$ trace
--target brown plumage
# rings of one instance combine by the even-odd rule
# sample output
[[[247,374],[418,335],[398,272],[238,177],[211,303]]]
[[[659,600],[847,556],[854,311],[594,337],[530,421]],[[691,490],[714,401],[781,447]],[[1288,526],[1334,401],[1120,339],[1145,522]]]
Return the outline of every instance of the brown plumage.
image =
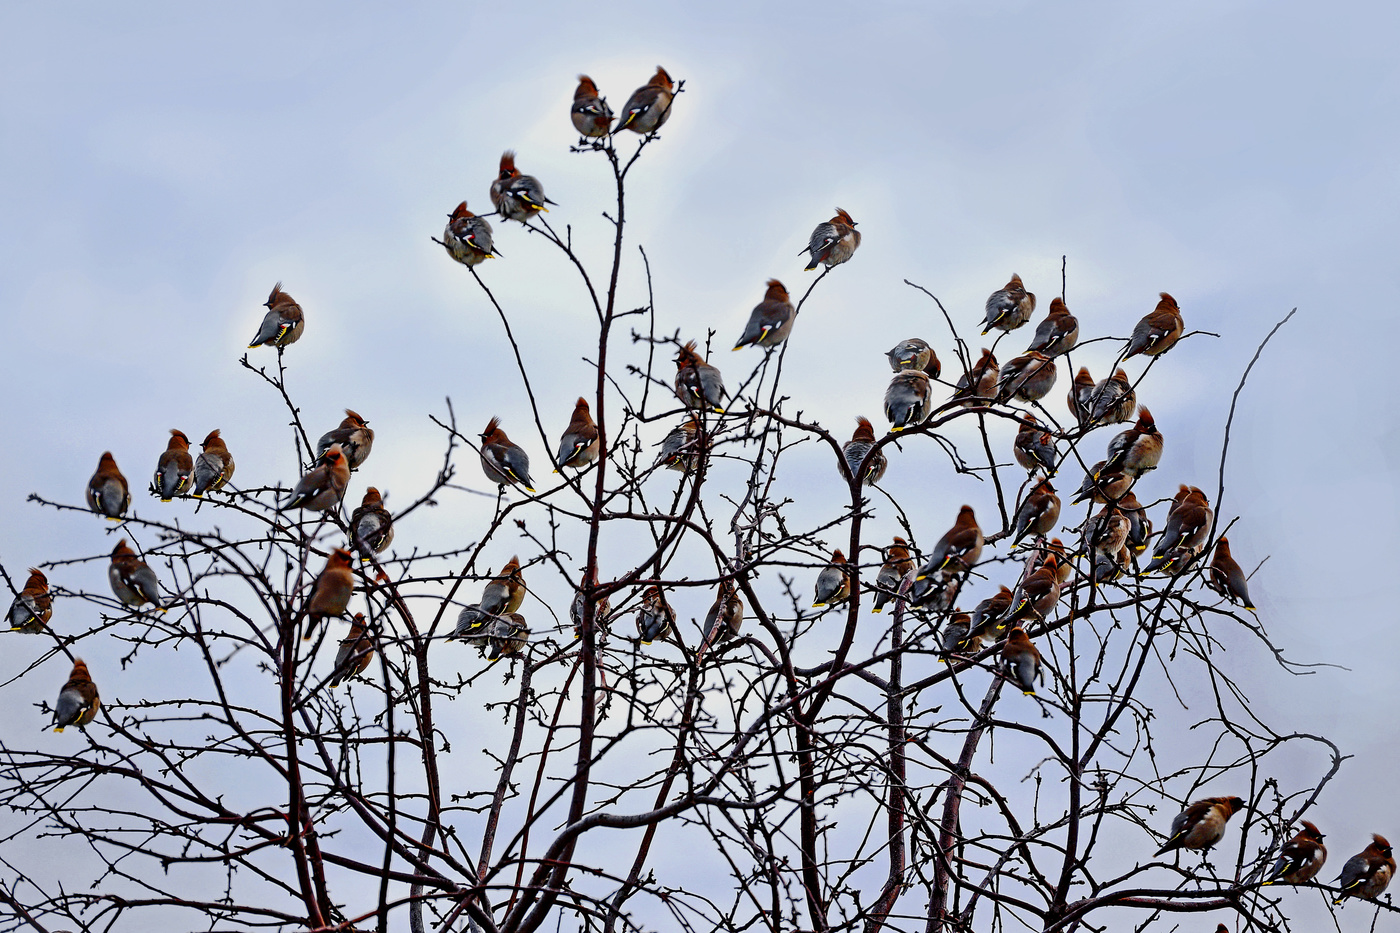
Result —
[[[7,614],[10,630],[30,634],[36,634],[42,632],[52,617],[52,599],[45,574],[37,568],[30,568],[30,574],[23,588],[13,601]]]
[[[920,570],[920,579],[936,571],[948,568],[961,572],[967,571],[976,564],[983,546],[984,538],[971,505],[962,505],[954,524],[935,545],[929,560]]]
[[[234,474],[235,462],[219,432],[216,428],[208,434],[201,444],[202,452],[195,460],[194,469],[194,482],[191,494],[196,497],[202,497],[205,492],[221,490]]]
[[[293,490],[288,500],[279,510],[285,511],[296,508],[319,511],[327,511],[337,509],[348,484],[350,472],[348,463],[339,444],[332,444],[322,457],[301,479]]]
[[[879,613],[893,600],[901,583],[914,568],[914,562],[910,554],[907,541],[899,536],[895,536],[892,543],[885,551],[885,559],[875,581],[875,591],[872,602],[872,612]]]
[[[707,613],[702,635],[701,643],[697,649],[696,658],[698,664],[710,646],[718,644],[738,634],[744,617],[744,605],[737,595],[734,583],[728,579],[720,582],[716,599]]]
[[[990,349],[983,348],[981,357],[973,367],[959,378],[951,399],[964,407],[975,407],[989,404],[996,398],[999,373],[997,360]]]
[[[1088,428],[1092,423],[1093,398],[1095,389],[1095,382],[1087,367],[1080,366],[1067,396],[1067,405],[1079,428]]]
[[[832,553],[831,561],[820,573],[816,582],[813,608],[823,608],[849,600],[851,589],[851,578],[849,566],[843,553],[839,548]]]
[[[1013,273],[1007,284],[1002,288],[992,293],[986,301],[983,336],[994,328],[1009,332],[1022,326],[1030,320],[1035,308],[1035,295],[1026,290],[1019,275]]]
[[[303,638],[309,639],[312,635],[315,624],[325,619],[344,615],[354,591],[354,576],[351,566],[351,554],[347,549],[335,548],[329,556],[325,567],[317,578],[307,608],[308,624]]]
[[[656,72],[646,85],[635,90],[619,113],[617,125],[613,132],[619,132],[625,129],[644,135],[657,131],[668,120],[674,98],[674,83],[664,68],[657,66]]]
[[[1346,897],[1375,898],[1384,892],[1394,875],[1396,867],[1392,849],[1385,837],[1373,833],[1371,844],[1347,861],[1338,880],[1341,891],[1332,903],[1341,904]]]
[[[585,590],[597,587],[596,570],[588,569],[584,573],[570,606],[570,618],[575,638],[581,638],[583,634],[583,624],[586,606]],[[607,629],[611,615],[611,604],[609,595],[601,594],[595,595],[594,616],[595,631]]]
[[[500,426],[499,418],[492,417],[481,435],[480,463],[487,478],[501,487],[514,484],[520,486],[530,493],[535,493],[529,474],[529,458],[524,449],[513,443]]]
[[[653,585],[646,589],[636,619],[639,641],[644,645],[648,645],[657,639],[667,637],[672,631],[675,621],[675,612],[668,604],[660,587]]]
[[[789,293],[778,279],[769,279],[766,284],[766,290],[763,301],[753,308],[745,329],[733,349],[737,351],[747,345],[766,347],[777,346],[788,338],[795,321],[795,309],[791,303]]]
[[[584,137],[596,138],[608,135],[614,117],[606,102],[601,96],[594,81],[588,75],[580,75],[571,108],[571,121],[576,130]]]
[[[1077,344],[1079,333],[1079,325],[1076,317],[1070,313],[1062,298],[1056,297],[1052,301],[1047,317],[1039,325],[1028,351],[1037,351],[1049,357],[1055,357],[1066,353]]]
[[[135,553],[123,538],[111,553],[111,563],[109,567],[109,582],[117,598],[125,605],[134,608],[149,602],[156,610],[165,611],[161,602],[158,581],[154,573]]]
[[[1015,399],[1031,402],[1042,400],[1053,388],[1057,375],[1057,368],[1053,359],[1039,352],[1031,351],[1007,362],[998,372],[997,401],[1005,402]]]
[[[1134,479],[1156,468],[1163,453],[1163,438],[1149,410],[1143,406],[1138,408],[1138,419],[1134,427],[1115,436],[1110,442],[1103,472],[1121,471]]]
[[[375,434],[365,419],[353,410],[345,409],[346,416],[340,423],[338,427],[322,435],[317,444],[317,457],[323,456],[333,444],[339,444],[351,470],[357,469],[365,462],[371,451]]]
[[[361,613],[356,613],[352,619],[350,632],[340,643],[334,663],[334,672],[328,683],[328,687],[335,688],[347,680],[363,673],[372,661],[374,654],[374,642],[365,625],[365,616]]]
[[[847,469],[852,477],[859,476],[860,481],[869,486],[878,483],[885,473],[888,465],[887,458],[882,450],[874,450],[876,439],[873,426],[868,419],[858,416],[856,428],[850,441],[843,445],[842,450]]]
[[[1138,322],[1133,332],[1124,359],[1140,354],[1158,356],[1170,350],[1180,338],[1184,330],[1184,322],[1175,298],[1163,291],[1156,308]]]
[[[189,450],[190,444],[188,437],[180,430],[170,429],[171,436],[165,451],[160,455],[150,490],[164,502],[171,502],[175,497],[184,495],[190,488],[193,482],[194,462]]]
[[[807,252],[810,258],[804,271],[811,271],[821,264],[825,264],[828,269],[849,260],[861,243],[862,235],[856,228],[857,224],[848,212],[837,206],[835,216],[814,228],[807,247],[798,253]]]
[[[1001,584],[996,594],[983,600],[976,605],[970,619],[969,637],[980,638],[989,633],[1004,627],[1004,619],[1011,607],[1014,600],[1013,590]]]
[[[302,309],[294,299],[281,289],[281,282],[277,282],[264,305],[269,309],[265,315],[257,333],[248,346],[252,348],[259,346],[274,346],[280,351],[285,347],[296,342],[303,333],[305,321]]]
[[[656,462],[657,467],[663,465],[668,469],[684,473],[693,472],[699,465],[703,457],[699,442],[700,430],[698,420],[692,417],[671,430],[661,442],[661,451]]]
[[[363,559],[367,561],[370,553],[382,553],[391,545],[394,535],[392,514],[384,507],[382,496],[376,487],[371,486],[366,489],[361,505],[355,509],[350,518],[349,527],[352,545],[361,553]]]
[[[1046,534],[1053,529],[1060,515],[1062,505],[1055,489],[1048,479],[1043,479],[1033,487],[1017,509],[1013,519],[1013,532],[1012,543],[1013,547],[1029,536],[1038,536]]]
[[[520,607],[527,592],[518,556],[513,556],[502,568],[499,574],[486,585],[482,598],[478,605],[481,610],[492,615],[498,615],[516,612]]]
[[[1023,691],[1023,695],[1035,695],[1035,682],[1044,680],[1041,654],[1020,626],[1014,626],[1008,633],[1002,650],[1002,665],[1005,672]]]
[[[1206,579],[1206,584],[1221,596],[1251,611],[1256,609],[1249,596],[1247,579],[1242,569],[1232,556],[1228,539],[1223,536],[1217,540],[1213,558]]]
[[[486,639],[488,661],[494,663],[502,657],[518,655],[523,653],[529,641],[530,631],[523,616],[517,612],[511,612],[491,620],[487,628]]]
[[[1091,426],[1132,421],[1137,404],[1137,397],[1129,378],[1123,369],[1117,368],[1112,376],[1095,385],[1092,392],[1089,422]]]
[[[569,423],[561,438],[556,461],[556,473],[565,466],[581,469],[594,462],[599,454],[599,431],[591,416],[590,405],[584,397],[578,397]]]
[[[1218,843],[1223,836],[1226,823],[1231,816],[1245,807],[1243,798],[1218,796],[1202,799],[1191,804],[1174,818],[1167,842],[1156,852],[1157,856],[1176,849],[1206,850]]]
[[[1013,606],[1003,624],[1011,624],[1023,619],[1046,620],[1054,610],[1059,600],[1061,589],[1059,578],[1059,562],[1053,554],[1048,554],[1038,568],[1018,588]]]
[[[69,725],[82,727],[91,722],[100,708],[100,700],[97,689],[90,676],[88,668],[82,659],[76,658],[68,680],[61,689],[54,709],[53,731],[61,733]]]
[[[130,503],[128,482],[118,468],[111,453],[105,452],[100,457],[99,464],[86,489],[86,497],[89,507],[95,512],[104,516],[113,521],[120,521]]]
[[[1033,415],[1023,415],[1013,447],[1013,454],[1017,462],[1029,472],[1043,471],[1047,478],[1055,475],[1057,467],[1057,450],[1054,435],[1044,428]]]
[[[1304,820],[1300,831],[1282,847],[1278,858],[1263,884],[1267,885],[1280,882],[1290,884],[1303,884],[1313,879],[1324,865],[1327,855],[1327,848],[1323,844],[1324,834],[1311,822]]]
[[[698,344],[692,340],[680,347],[676,358],[677,372],[675,379],[675,389],[678,397],[686,407],[694,410],[708,409],[718,413],[724,413],[723,405],[725,394],[723,380],[719,370],[705,361],[698,352]]]

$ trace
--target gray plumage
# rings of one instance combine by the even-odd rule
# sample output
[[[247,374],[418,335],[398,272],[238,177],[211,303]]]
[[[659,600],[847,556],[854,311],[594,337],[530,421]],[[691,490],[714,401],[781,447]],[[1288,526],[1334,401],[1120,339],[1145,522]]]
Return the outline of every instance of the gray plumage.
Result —
[[[214,450],[201,452],[194,462],[194,483],[192,495],[199,498],[206,492],[219,485],[225,474],[231,475],[234,469],[232,456],[222,451]]]
[[[156,609],[162,609],[159,581],[155,574],[145,563],[137,561],[135,566],[122,567],[114,563],[109,568],[109,581],[115,595],[124,605],[136,607],[148,602]]]
[[[444,230],[442,244],[453,259],[471,268],[488,258],[496,256],[492,237],[493,229],[486,219],[475,215],[466,209],[464,201],[451,216]]]
[[[746,326],[734,349],[750,345],[765,347],[777,346],[787,339],[793,327],[796,312],[788,297],[788,293],[777,279],[768,281],[768,291],[763,301],[753,308]]]
[[[920,338],[911,338],[900,343],[890,350],[886,355],[893,371],[912,370],[924,371],[934,357],[932,349],[928,343]]]
[[[461,640],[471,643],[484,643],[486,639],[489,625],[496,617],[477,606],[467,606],[459,613],[456,626],[449,638]]]
[[[1007,285],[991,294],[985,303],[984,335],[994,328],[1007,332],[1017,329],[1029,321],[1035,309],[1035,296],[1025,290],[1020,276],[1014,273]]]
[[[892,426],[892,431],[897,432],[917,426],[927,419],[930,412],[931,384],[926,374],[921,371],[906,370],[898,373],[893,377],[886,391],[884,401],[885,413]]]
[[[59,694],[55,704],[55,716],[52,724],[56,727],[65,727],[73,724],[82,717],[90,705],[78,689],[66,686]]]
[[[338,427],[327,432],[320,437],[317,444],[317,457],[323,457],[333,444],[340,444],[350,469],[357,469],[364,463],[371,452],[375,434],[363,418],[351,410],[346,409],[346,417]]]

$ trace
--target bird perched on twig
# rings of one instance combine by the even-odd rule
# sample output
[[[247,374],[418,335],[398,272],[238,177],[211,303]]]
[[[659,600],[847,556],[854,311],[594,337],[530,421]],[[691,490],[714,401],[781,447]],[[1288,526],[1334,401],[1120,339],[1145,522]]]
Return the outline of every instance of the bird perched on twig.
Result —
[[[829,268],[850,260],[861,242],[861,233],[854,228],[858,225],[845,210],[837,207],[835,216],[825,223],[818,224],[810,236],[808,247],[798,253],[809,252],[810,260],[804,271],[813,271],[820,263]]]
[[[1289,884],[1303,884],[1313,879],[1324,865],[1327,855],[1326,847],[1323,843],[1324,836],[1313,823],[1304,820],[1300,831],[1282,847],[1279,856],[1263,884],[1266,885],[1281,882]]]
[[[327,685],[333,689],[346,681],[363,673],[372,661],[374,654],[374,641],[365,624],[365,616],[361,613],[356,613],[352,619],[350,632],[340,643],[334,662],[333,674]]]
[[[999,370],[996,398],[997,402],[1007,402],[1013,399],[1019,399],[1029,402],[1034,402],[1044,398],[1053,388],[1057,375],[1057,368],[1054,360],[1036,351],[1032,351],[1007,361]]]
[[[1383,836],[1372,834],[1373,841],[1361,852],[1348,859],[1338,880],[1340,892],[1332,903],[1340,904],[1348,897],[1376,898],[1384,891],[1394,876],[1396,865],[1391,846]]]
[[[190,488],[193,480],[194,462],[189,452],[190,441],[182,431],[171,429],[171,436],[166,449],[158,459],[158,464],[153,477],[151,491],[164,502],[171,502],[175,497],[184,495]]]
[[[655,132],[668,120],[674,99],[674,83],[664,68],[657,66],[656,72],[647,84],[634,91],[620,112],[614,133],[627,129],[643,135]]]
[[[133,551],[123,538],[111,553],[111,562],[109,566],[109,582],[116,596],[122,604],[134,608],[149,602],[157,611],[165,611],[160,598],[160,588],[156,575]]]
[[[1013,599],[1013,606],[1001,624],[1008,625],[1027,619],[1045,620],[1051,615],[1059,601],[1061,590],[1059,575],[1059,561],[1052,553],[1047,555],[1037,569],[1018,586]]]
[[[571,418],[561,439],[555,462],[557,473],[566,466],[581,470],[596,460],[599,453],[599,431],[591,416],[590,405],[584,397],[578,397]]]
[[[317,444],[317,457],[323,457],[332,444],[339,444],[347,460],[349,469],[356,470],[365,462],[371,452],[375,434],[369,426],[369,422],[353,410],[345,409],[346,416],[337,427],[322,435]]]
[[[1123,359],[1139,355],[1158,356],[1170,350],[1180,338],[1184,330],[1184,321],[1174,297],[1162,291],[1159,302],[1154,310],[1142,318],[1135,327]]]
[[[940,632],[940,648],[944,655],[976,654],[982,648],[982,635],[972,633],[971,615],[959,612],[951,615]]]
[[[989,404],[996,399],[999,371],[997,360],[990,349],[983,348],[981,357],[973,367],[959,378],[951,399],[964,407],[974,407]]]
[[[523,616],[517,612],[511,612],[506,615],[497,617],[491,621],[486,636],[487,652],[488,660],[493,663],[502,657],[522,654],[528,643],[530,632]]]
[[[1117,368],[1112,376],[1096,384],[1092,391],[1089,412],[1089,426],[1094,427],[1104,424],[1123,423],[1132,420],[1137,406],[1136,394],[1124,369]]]
[[[1075,347],[1079,335],[1079,325],[1077,319],[1068,309],[1061,298],[1055,297],[1052,301],[1047,317],[1038,326],[1028,351],[1037,351],[1051,358],[1064,354]]]
[[[1100,503],[1116,501],[1125,495],[1136,478],[1119,469],[1107,470],[1107,460],[1102,460],[1093,465],[1087,473],[1072,502],[1076,504],[1088,500]]]
[[[194,463],[194,485],[191,493],[194,497],[201,498],[205,492],[221,490],[234,474],[235,462],[217,428],[208,434],[201,444],[202,451]]]
[[[574,128],[584,137],[591,139],[608,136],[614,116],[605,99],[600,96],[597,86],[589,76],[580,74],[578,78],[579,83],[576,89],[570,111],[570,115]]]
[[[884,476],[888,463],[883,451],[873,450],[876,442],[873,426],[868,419],[858,416],[856,428],[850,441],[843,445],[842,452],[846,465],[851,477],[859,477],[860,481],[867,485],[874,485]]]
[[[1014,442],[1013,453],[1017,462],[1031,474],[1042,469],[1048,479],[1056,474],[1057,450],[1054,435],[1044,428],[1032,414],[1021,415],[1021,422]]]
[[[497,212],[504,218],[525,223],[541,212],[549,212],[545,205],[556,203],[545,197],[541,183],[535,177],[522,174],[515,166],[515,151],[507,150],[501,156],[498,175],[490,187],[490,199]]]
[[[512,556],[496,577],[492,578],[485,587],[479,606],[483,611],[491,615],[500,615],[516,612],[520,607],[527,592],[518,556]]]
[[[748,344],[767,348],[777,346],[788,338],[794,324],[796,312],[790,300],[789,293],[778,279],[769,279],[763,301],[753,308],[745,329],[733,349],[737,351]]]
[[[975,606],[970,618],[969,638],[977,638],[979,642],[986,635],[1004,628],[1003,620],[1010,609],[1014,600],[1013,590],[1001,584],[996,594],[981,601]]]
[[[639,641],[644,645],[649,645],[657,639],[668,637],[675,623],[675,612],[668,604],[659,586],[651,585],[645,591],[636,619]]]
[[[698,664],[710,646],[718,644],[738,634],[744,617],[744,604],[736,594],[735,584],[730,580],[722,580],[720,584],[716,599],[707,613],[700,643],[695,657]]]
[[[1163,453],[1163,438],[1149,410],[1144,406],[1138,408],[1138,420],[1133,427],[1115,436],[1108,445],[1106,458],[1103,469],[1095,473],[1096,478],[1103,473],[1121,471],[1131,477],[1136,478],[1156,468]]]
[[[708,409],[720,414],[724,413],[723,404],[726,392],[720,371],[708,363],[699,355],[697,342],[692,340],[680,347],[676,358],[677,370],[675,385],[677,396],[687,408],[694,410]]]
[[[941,373],[941,364],[936,354],[928,343],[922,339],[916,337],[902,341],[885,354],[893,371],[915,370],[924,372],[931,379],[937,379]]]
[[[118,468],[111,452],[104,452],[101,456],[96,470],[89,482],[86,491],[86,497],[89,508],[113,521],[119,521],[130,504],[129,486],[125,478]]]
[[[52,614],[52,599],[45,574],[37,568],[30,568],[30,574],[22,590],[17,594],[8,611],[7,616],[10,631],[31,634],[41,633],[50,621]]]
[[[482,443],[480,454],[480,462],[487,479],[502,488],[512,484],[521,486],[526,492],[535,493],[529,473],[529,458],[524,450],[512,442],[499,425],[499,419],[493,416],[480,436]]]
[[[1035,685],[1037,681],[1044,682],[1041,654],[1021,627],[1017,624],[1008,632],[1002,651],[1002,665],[1004,673],[1023,690],[1023,695],[1035,695]]]
[[[914,568],[914,562],[910,554],[907,541],[899,536],[895,536],[891,545],[885,549],[884,562],[875,580],[875,591],[872,601],[872,612],[881,613],[884,607],[894,599],[902,582]]]
[[[570,606],[570,619],[576,639],[582,637],[585,612],[585,588],[597,586],[596,571],[590,568],[586,570]],[[601,594],[595,597],[594,620],[596,629],[601,629],[607,626],[611,615],[611,607],[609,595]]]
[[[1192,803],[1177,815],[1172,822],[1167,842],[1154,854],[1158,856],[1175,849],[1207,850],[1219,842],[1223,836],[1228,819],[1246,806],[1243,798],[1218,796],[1205,798]]]
[[[269,309],[249,345],[250,349],[259,346],[275,346],[279,352],[299,339],[304,330],[304,317],[302,307],[289,295],[282,290],[280,281],[274,287],[268,299],[263,305]]]
[[[361,505],[351,514],[349,525],[352,545],[361,553],[362,561],[368,561],[370,553],[382,553],[391,545],[394,535],[392,514],[384,507],[382,496],[377,488],[371,486],[366,489]]]
[[[919,570],[916,580],[921,580],[938,570],[953,569],[960,574],[969,570],[975,565],[981,554],[984,538],[971,505],[962,505],[954,524],[935,545],[928,560]]]
[[[337,508],[348,484],[350,471],[348,463],[339,444],[332,444],[320,459],[301,479],[280,511],[287,511],[295,508],[318,511],[329,511]]]
[[[1217,540],[1212,561],[1205,581],[1207,586],[1232,603],[1240,605],[1252,612],[1257,610],[1249,596],[1247,579],[1242,569],[1232,556],[1228,539],[1223,536]]]
[[[1087,367],[1080,366],[1067,395],[1067,405],[1078,426],[1082,429],[1092,426],[1093,401],[1095,392],[1095,383]]]
[[[702,455],[700,448],[698,420],[692,417],[671,430],[661,442],[661,451],[656,461],[656,465],[663,465],[668,469],[686,473],[694,471],[699,465]]]
[[[1044,535],[1054,528],[1061,511],[1061,501],[1047,477],[1036,484],[1018,507],[1013,519],[1013,528],[1012,547],[1016,546],[1026,537]]]
[[[850,568],[841,549],[834,549],[830,563],[819,573],[815,586],[815,595],[813,608],[823,608],[847,601],[850,597],[851,585]]]
[[[1181,569],[1180,564],[1198,554],[1206,542],[1214,515],[1205,493],[1198,487],[1182,484],[1174,497],[1162,533],[1154,550],[1153,559],[1146,569],[1149,572],[1159,571],[1165,574],[1175,573]]]
[[[983,335],[987,334],[994,328],[1007,332],[1017,329],[1029,321],[1035,309],[1035,295],[1026,290],[1019,275],[1013,273],[1007,284],[1002,288],[992,293],[986,300]]]
[[[454,260],[470,268],[489,258],[497,256],[492,239],[493,228],[485,218],[479,217],[469,210],[466,201],[462,201],[450,214],[440,243]]]
[[[100,700],[97,689],[90,676],[87,664],[80,658],[76,658],[69,678],[60,691],[54,708],[53,731],[62,733],[67,726],[85,726],[91,722],[100,708]]]
[[[479,605],[472,605],[463,608],[459,613],[454,631],[447,636],[448,640],[459,640],[474,644],[484,644],[488,633],[490,624],[496,617],[482,610]]]
[[[330,618],[343,616],[354,591],[354,576],[351,566],[351,552],[342,548],[335,548],[328,557],[326,565],[315,581],[307,607],[308,622],[303,637],[304,641],[311,639],[316,624]]]
[[[884,406],[886,417],[892,424],[891,430],[896,433],[919,426],[930,415],[932,390],[929,378],[924,372],[917,370],[905,370],[894,374],[884,396]]]

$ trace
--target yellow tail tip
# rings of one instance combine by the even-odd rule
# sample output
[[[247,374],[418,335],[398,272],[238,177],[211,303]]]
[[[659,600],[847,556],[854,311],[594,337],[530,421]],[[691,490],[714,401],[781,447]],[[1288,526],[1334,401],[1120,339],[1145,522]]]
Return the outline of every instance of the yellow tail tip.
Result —
[[[812,608],[825,608],[828,604],[821,602],[817,602],[812,605]]]
[[[61,734],[64,730],[64,726],[56,726],[53,731]]]

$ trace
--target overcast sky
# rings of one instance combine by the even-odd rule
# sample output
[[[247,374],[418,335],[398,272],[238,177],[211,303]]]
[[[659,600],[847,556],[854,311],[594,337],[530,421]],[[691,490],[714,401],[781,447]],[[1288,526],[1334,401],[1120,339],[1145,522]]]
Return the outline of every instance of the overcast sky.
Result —
[[[664,329],[736,337],[769,276],[806,285],[797,251],[837,204],[854,214],[866,239],[854,262],[828,279],[794,333],[789,392],[811,415],[844,432],[855,414],[877,415],[888,372],[881,353],[900,339],[922,333],[950,360],[945,331],[905,278],[929,287],[972,334],[985,296],[1017,271],[1047,307],[1068,256],[1068,302],[1087,335],[1126,334],[1165,289],[1177,297],[1189,328],[1211,330],[1168,355],[1141,393],[1168,438],[1154,496],[1189,481],[1212,491],[1229,394],[1261,337],[1293,306],[1300,311],[1266,352],[1241,400],[1222,519],[1241,517],[1230,537],[1243,564],[1270,558],[1251,583],[1265,624],[1293,657],[1348,666],[1300,681],[1260,668],[1256,699],[1279,726],[1329,734],[1355,755],[1316,813],[1339,864],[1375,830],[1400,837],[1400,805],[1393,791],[1396,691],[1397,427],[1392,388],[1400,175],[1394,4],[1210,3],[619,4],[608,6],[266,4],[242,7],[9,5],[0,10],[0,302],[6,323],[0,557],[12,575],[37,562],[110,548],[89,523],[25,503],[29,491],[76,503],[101,451],[111,448],[138,492],[174,426],[196,438],[221,427],[247,484],[295,480],[296,466],[276,398],[236,364],[278,279],[307,308],[306,336],[288,352],[292,385],[313,434],[332,427],[349,405],[379,429],[370,482],[410,500],[436,473],[441,437],[426,420],[449,394],[471,433],[497,413],[548,473],[494,319],[467,275],[429,241],[460,199],[482,211],[501,150],[511,147],[559,205],[549,216],[583,238],[604,236],[609,186],[600,164],[569,152],[568,105],[578,72],[591,73],[615,107],[660,64],[687,84],[661,142],[636,170],[631,231],[649,250]],[[592,384],[578,349],[593,315],[567,271],[534,238],[496,224],[503,254],[482,271],[524,329],[526,353],[557,374],[543,399],[550,433],[562,430],[573,398]],[[623,301],[645,301],[631,260]],[[453,519],[470,536],[475,505],[460,503]],[[956,492],[930,510],[952,517]]]

